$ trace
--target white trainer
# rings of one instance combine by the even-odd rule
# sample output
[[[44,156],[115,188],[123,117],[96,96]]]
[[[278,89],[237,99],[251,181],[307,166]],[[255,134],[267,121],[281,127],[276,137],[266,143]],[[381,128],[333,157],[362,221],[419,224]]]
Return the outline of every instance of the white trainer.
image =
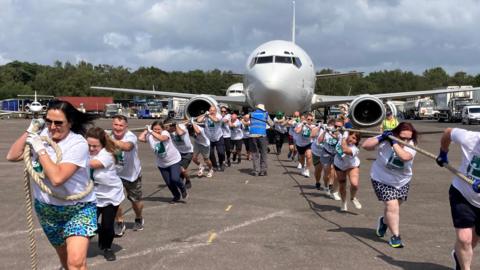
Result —
[[[340,201],[341,199],[341,198],[338,192],[332,192],[331,194],[331,198],[336,201]]]
[[[211,178],[212,177],[214,172],[213,173],[213,169],[210,169],[206,176],[207,178]]]
[[[304,174],[303,175],[307,178],[311,177],[310,176],[310,173],[308,169],[304,169]]]
[[[347,201],[342,201],[341,206],[341,207],[340,211],[345,212],[349,211],[348,210]]]
[[[356,209],[361,209],[362,207],[361,202],[360,204],[359,200],[355,197],[351,200]]]
[[[198,177],[202,177],[203,176],[204,168],[201,164],[199,167],[198,173],[197,171],[197,175]]]
[[[298,169],[302,169],[303,167],[301,163],[298,163],[297,168]]]

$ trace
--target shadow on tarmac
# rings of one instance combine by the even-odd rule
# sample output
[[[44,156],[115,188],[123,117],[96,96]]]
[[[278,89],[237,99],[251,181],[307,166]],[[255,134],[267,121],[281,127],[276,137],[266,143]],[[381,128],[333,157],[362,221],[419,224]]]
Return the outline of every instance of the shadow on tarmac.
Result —
[[[103,252],[98,246],[98,236],[96,237],[97,241],[90,241],[87,253],[87,258],[92,258],[98,256],[103,256]],[[121,247],[123,246],[118,245],[114,242],[113,244],[112,242],[112,250],[116,253],[124,248]]]
[[[408,269],[408,270],[412,269],[433,270],[450,270],[451,268],[441,265],[433,263],[423,262],[415,262],[396,260],[393,258],[384,254],[377,256],[379,258],[391,265],[399,267],[403,269]]]

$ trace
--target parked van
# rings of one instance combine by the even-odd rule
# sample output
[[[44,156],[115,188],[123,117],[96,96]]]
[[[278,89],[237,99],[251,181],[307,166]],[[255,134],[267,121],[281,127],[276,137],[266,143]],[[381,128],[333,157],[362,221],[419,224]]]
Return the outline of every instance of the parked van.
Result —
[[[480,123],[480,105],[466,105],[468,106],[464,106],[462,110],[462,124],[469,124],[467,125],[474,123]]]

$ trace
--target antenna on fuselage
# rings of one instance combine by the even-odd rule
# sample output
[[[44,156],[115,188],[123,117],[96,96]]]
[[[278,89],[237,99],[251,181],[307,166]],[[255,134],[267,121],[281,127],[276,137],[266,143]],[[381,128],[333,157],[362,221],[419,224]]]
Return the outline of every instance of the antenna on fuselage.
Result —
[[[295,1],[292,1],[293,7],[293,12],[292,27],[292,43],[295,43]]]

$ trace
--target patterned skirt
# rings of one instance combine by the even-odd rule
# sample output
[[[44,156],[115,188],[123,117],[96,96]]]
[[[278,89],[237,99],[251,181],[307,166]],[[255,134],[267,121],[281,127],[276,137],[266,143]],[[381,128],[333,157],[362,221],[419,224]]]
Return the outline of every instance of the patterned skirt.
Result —
[[[376,195],[379,201],[401,200],[406,201],[408,196],[409,188],[409,183],[405,184],[405,185],[399,188],[396,188],[392,186],[384,184],[375,180],[371,179],[372,185]]]

